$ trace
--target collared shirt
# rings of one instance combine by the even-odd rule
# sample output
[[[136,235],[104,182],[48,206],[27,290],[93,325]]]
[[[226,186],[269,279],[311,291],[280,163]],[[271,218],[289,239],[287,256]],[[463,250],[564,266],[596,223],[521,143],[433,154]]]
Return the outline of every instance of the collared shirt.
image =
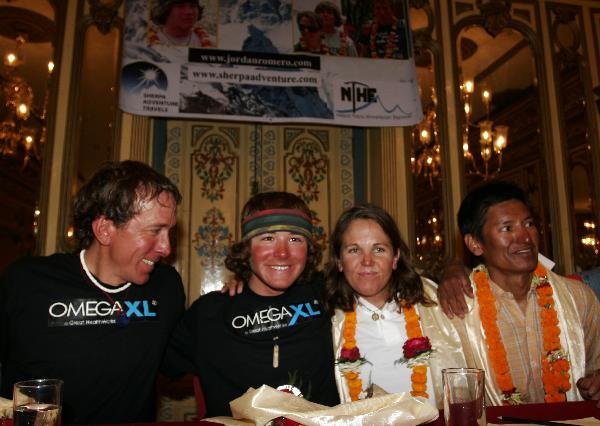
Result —
[[[372,382],[389,393],[411,392],[411,379],[412,369],[408,368],[405,363],[396,362],[404,356],[402,347],[407,340],[405,319],[395,302],[386,303],[380,310],[362,298],[359,297],[356,310],[357,316],[356,340],[362,356],[370,362],[362,365],[360,374],[363,384],[363,389],[367,389]],[[427,381],[427,392],[430,398],[435,402],[430,371],[428,368]],[[374,314],[378,316],[377,320],[372,319]]]
[[[544,402],[544,396],[541,361],[543,346],[543,337],[540,316],[540,308],[537,302],[537,294],[533,285],[526,295],[526,306],[525,313],[519,306],[512,293],[503,290],[490,280],[491,288],[496,298],[497,316],[497,323],[506,352],[513,384],[521,394],[523,400],[529,403],[539,403]],[[588,287],[581,283],[569,280],[568,290],[574,295],[575,302],[582,319],[582,325],[585,337],[586,361],[586,373],[591,373],[600,367],[600,348],[598,318],[600,314],[600,306],[594,294]]]

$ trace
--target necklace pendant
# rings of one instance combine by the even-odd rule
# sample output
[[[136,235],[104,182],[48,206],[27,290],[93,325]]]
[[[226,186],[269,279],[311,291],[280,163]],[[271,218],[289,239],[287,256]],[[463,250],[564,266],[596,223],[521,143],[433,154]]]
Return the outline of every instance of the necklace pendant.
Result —
[[[376,312],[373,312],[371,317],[373,321],[378,321],[380,319],[380,315]]]
[[[278,368],[279,366],[279,346],[277,342],[278,338],[279,337],[276,337],[272,340],[274,340],[273,353],[273,360],[272,362],[273,368]]]

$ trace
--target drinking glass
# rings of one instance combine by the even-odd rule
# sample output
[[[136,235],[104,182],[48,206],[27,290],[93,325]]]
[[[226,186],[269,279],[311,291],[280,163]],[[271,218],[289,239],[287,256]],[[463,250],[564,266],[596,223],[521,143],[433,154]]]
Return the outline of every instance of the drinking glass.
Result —
[[[485,405],[485,374],[483,370],[474,368],[452,368],[442,370],[444,411],[445,426],[486,426]]]
[[[13,426],[60,426],[63,381],[56,379],[37,379],[33,380],[28,380],[15,383],[13,389]]]

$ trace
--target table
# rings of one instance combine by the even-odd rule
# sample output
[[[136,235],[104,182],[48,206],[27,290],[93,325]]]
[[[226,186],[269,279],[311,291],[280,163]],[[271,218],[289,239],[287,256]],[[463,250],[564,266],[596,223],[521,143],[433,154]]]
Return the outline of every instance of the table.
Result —
[[[573,402],[542,404],[529,404],[514,406],[494,406],[486,407],[486,419],[488,423],[504,423],[498,420],[498,416],[508,416],[531,419],[542,420],[557,420],[555,421],[592,417],[600,419],[600,409],[595,407],[598,401],[578,401]],[[440,417],[435,421],[427,424],[431,426],[440,426],[444,425],[443,411],[440,411]]]
[[[577,402],[556,403],[546,404],[531,404],[518,406],[504,407],[488,407],[486,410],[487,422],[499,422],[496,416],[503,415],[525,418],[533,418],[543,420],[564,420],[590,417],[594,417],[600,419],[600,409],[596,407],[597,401],[581,401]]]
[[[557,420],[555,421],[592,417],[600,419],[600,409],[596,407],[597,401],[580,401],[578,402],[572,402],[545,404],[530,404],[515,406],[491,406],[486,408],[486,412],[487,422],[496,423],[503,423],[496,418],[501,415],[541,420]],[[200,420],[202,421],[178,422],[142,423],[134,423],[112,426],[218,426],[221,424]],[[444,426],[444,421],[443,412],[440,410],[440,417],[435,421],[427,424],[427,426]],[[12,426],[12,420],[5,420],[2,426]]]
[[[168,422],[146,423],[139,423],[117,424],[113,424],[110,426],[223,426],[219,423],[216,423],[208,421],[201,420],[199,421],[180,421]],[[1,420],[0,418],[0,426],[13,426],[12,419],[7,419]],[[101,426],[99,425],[92,425],[95,426]]]

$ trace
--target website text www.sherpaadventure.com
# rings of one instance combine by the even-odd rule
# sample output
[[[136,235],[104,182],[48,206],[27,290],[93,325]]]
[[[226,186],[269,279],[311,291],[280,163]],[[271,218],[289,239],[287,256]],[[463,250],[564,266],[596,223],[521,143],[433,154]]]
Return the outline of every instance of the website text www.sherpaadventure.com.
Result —
[[[188,79],[191,81],[207,83],[240,84],[277,86],[289,86],[316,87],[321,84],[321,79],[318,73],[311,71],[304,71],[300,70],[296,71],[271,71],[262,69],[248,68],[243,69],[237,68],[219,68],[208,65],[190,64],[188,67]]]

